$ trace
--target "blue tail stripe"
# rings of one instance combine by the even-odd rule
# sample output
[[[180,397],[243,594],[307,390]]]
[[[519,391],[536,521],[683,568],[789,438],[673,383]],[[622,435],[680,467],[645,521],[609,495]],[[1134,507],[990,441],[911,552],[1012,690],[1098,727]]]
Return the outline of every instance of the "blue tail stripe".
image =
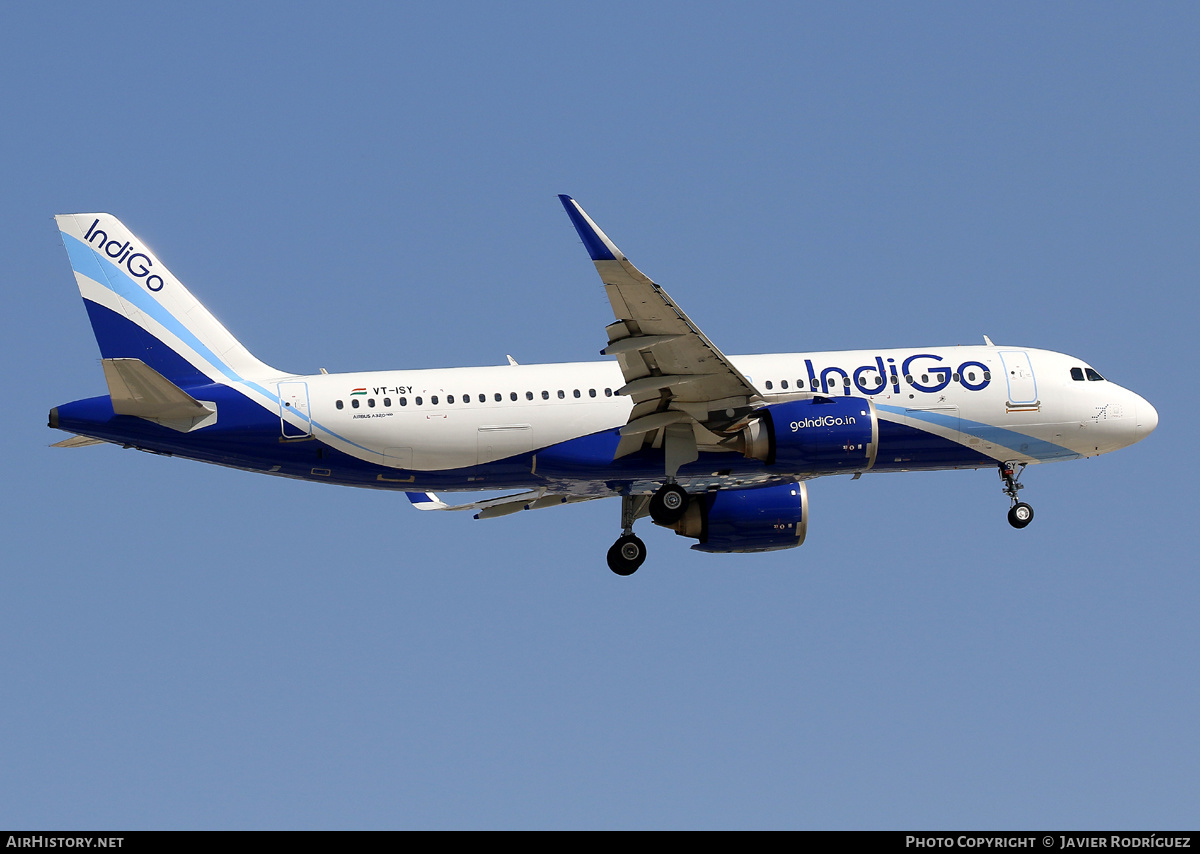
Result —
[[[84,302],[103,359],[128,358],[140,359],[163,376],[182,388],[186,389],[211,383],[211,379],[198,370],[194,365],[154,336],[132,322],[123,315],[86,298]]]

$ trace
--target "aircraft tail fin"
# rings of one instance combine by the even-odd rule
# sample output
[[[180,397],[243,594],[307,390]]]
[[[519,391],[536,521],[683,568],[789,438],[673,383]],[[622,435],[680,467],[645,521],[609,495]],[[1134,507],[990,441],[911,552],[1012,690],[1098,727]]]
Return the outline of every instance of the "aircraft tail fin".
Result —
[[[206,384],[286,375],[255,358],[167,269],[148,247],[112,215],[103,213],[59,215],[55,217],[104,360],[135,358],[172,383],[183,388]]]

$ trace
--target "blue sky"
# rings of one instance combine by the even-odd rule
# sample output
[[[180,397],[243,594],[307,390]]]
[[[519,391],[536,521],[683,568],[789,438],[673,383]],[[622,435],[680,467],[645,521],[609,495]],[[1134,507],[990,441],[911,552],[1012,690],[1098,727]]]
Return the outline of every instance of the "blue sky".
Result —
[[[117,4],[8,5],[0,14],[1,219],[10,308],[0,316],[7,449],[0,618],[0,825],[65,828],[625,827],[954,828],[1195,828],[1200,772],[1195,485],[1186,459],[1198,414],[1188,344],[1196,338],[1200,205],[1200,12],[1194,4],[605,4],[412,5],[216,4],[181,11]],[[118,214],[258,357],[295,372],[595,359],[611,310],[556,194],[569,192],[728,354],[995,342],[1071,352],[1154,403],[1162,421],[1149,440],[1109,457],[1031,468],[1024,477],[1037,520],[1014,532],[993,470],[813,481],[809,541],[799,550],[756,556],[707,556],[643,522],[651,560],[630,580],[611,575],[603,555],[620,529],[617,504],[597,502],[480,522],[455,514],[417,514],[401,496],[284,481],[107,447],[50,450],[49,407],[104,391],[98,353],[51,216],[100,209]]]

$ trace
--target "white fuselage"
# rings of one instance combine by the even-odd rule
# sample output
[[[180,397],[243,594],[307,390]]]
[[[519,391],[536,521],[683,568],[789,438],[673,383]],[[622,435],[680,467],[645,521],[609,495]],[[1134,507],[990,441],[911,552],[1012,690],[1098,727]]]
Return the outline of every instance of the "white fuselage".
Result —
[[[884,421],[908,425],[952,440],[994,459],[1034,463],[1106,453],[1136,442],[1155,428],[1158,414],[1142,397],[1107,380],[1072,379],[1072,372],[1090,368],[1084,361],[1063,354],[1030,348],[963,346],[916,349],[735,356],[730,358],[753,383],[768,404],[814,393],[870,398]],[[625,425],[632,401],[615,393],[625,382],[614,361],[317,375],[290,379],[307,385],[314,433],[323,440],[362,460],[418,471],[457,469],[486,463]]]

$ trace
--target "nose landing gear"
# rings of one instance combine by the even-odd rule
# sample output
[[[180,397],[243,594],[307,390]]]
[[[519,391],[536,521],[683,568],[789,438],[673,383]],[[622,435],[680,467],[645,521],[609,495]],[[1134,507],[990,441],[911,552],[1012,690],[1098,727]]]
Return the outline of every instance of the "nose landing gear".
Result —
[[[1010,499],[1012,504],[1007,517],[1011,526],[1018,529],[1026,527],[1032,521],[1034,514],[1033,508],[1028,504],[1018,499],[1018,491],[1025,486],[1018,481],[1026,466],[1023,462],[1001,462],[999,466],[999,473],[1004,484],[1003,491]]]
[[[1034,514],[1032,508],[1029,504],[1022,502],[1017,502],[1008,513],[1008,521],[1013,527],[1018,529],[1023,528],[1031,522]]]

